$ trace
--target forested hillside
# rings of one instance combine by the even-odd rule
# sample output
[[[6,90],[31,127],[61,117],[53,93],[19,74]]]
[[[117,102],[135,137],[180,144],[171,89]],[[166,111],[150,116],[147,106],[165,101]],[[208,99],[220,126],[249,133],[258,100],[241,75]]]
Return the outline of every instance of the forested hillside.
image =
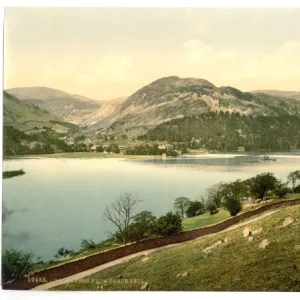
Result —
[[[208,150],[229,151],[235,151],[240,147],[244,147],[246,151],[267,150],[286,150],[300,148],[300,117],[287,115],[283,116],[260,116],[256,117],[241,115],[237,112],[232,114],[220,112],[219,113],[212,112],[204,114],[172,120],[159,125],[154,128],[149,130],[147,134],[138,137],[138,139],[152,141],[156,140],[174,142],[186,142],[191,143],[192,148],[207,148]]]

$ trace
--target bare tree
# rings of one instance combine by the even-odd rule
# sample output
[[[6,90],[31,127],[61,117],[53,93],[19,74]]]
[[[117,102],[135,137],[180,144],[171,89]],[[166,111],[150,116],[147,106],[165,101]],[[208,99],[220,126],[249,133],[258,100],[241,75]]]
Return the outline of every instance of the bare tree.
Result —
[[[173,204],[176,211],[177,212],[179,213],[182,219],[184,218],[184,214],[185,214],[187,209],[189,205],[190,199],[186,197],[181,196],[181,197],[176,198],[174,204]]]
[[[104,216],[104,220],[112,222],[116,226],[124,244],[126,244],[127,240],[127,229],[130,223],[134,216],[134,211],[137,205],[141,201],[138,196],[134,195],[130,193],[124,193],[114,202],[110,206],[106,207],[106,208],[103,214]]]

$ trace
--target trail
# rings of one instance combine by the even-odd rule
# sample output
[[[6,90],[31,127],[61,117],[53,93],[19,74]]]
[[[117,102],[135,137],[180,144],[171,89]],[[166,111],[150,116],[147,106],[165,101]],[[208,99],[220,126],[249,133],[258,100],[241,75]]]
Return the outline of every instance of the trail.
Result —
[[[143,251],[117,259],[113,261],[109,262],[88,270],[75,274],[71,276],[37,286],[31,290],[48,290],[57,286],[62,285],[76,281],[83,278],[108,268],[122,263],[134,258],[142,256],[146,256],[156,251],[167,248],[174,247],[180,245],[184,243],[191,243],[197,240],[210,236],[214,236],[220,233],[227,232],[246,225],[259,220],[267,217],[271,215],[280,211],[279,209],[263,213],[256,217],[250,219],[250,220],[246,221],[233,225],[228,228],[216,233],[203,236],[186,242],[169,245],[160,247],[153,249]]]

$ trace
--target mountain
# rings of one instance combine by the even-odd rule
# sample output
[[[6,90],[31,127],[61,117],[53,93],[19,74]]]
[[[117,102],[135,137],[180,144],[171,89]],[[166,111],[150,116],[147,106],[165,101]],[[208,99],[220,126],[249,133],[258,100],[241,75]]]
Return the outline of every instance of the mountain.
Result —
[[[28,104],[33,104],[48,111],[52,114],[67,122],[68,122],[80,125],[90,125],[99,121],[106,117],[115,111],[126,97],[103,101],[98,101],[79,95],[74,95],[55,89],[44,87],[22,87],[18,88],[8,89],[7,92]]]
[[[282,97],[292,99],[300,100],[300,92],[298,91],[288,91],[270,90],[255,90],[257,91],[252,91],[252,93],[259,94],[257,93],[262,93],[267,94],[273,96]]]
[[[217,87],[208,81],[203,79],[191,78],[180,78],[176,76],[172,76],[159,79],[140,89],[128,98],[118,109],[105,119],[106,123],[110,123],[112,129],[121,130],[127,130],[134,129],[142,131],[152,126],[174,119],[206,113],[211,111],[216,112],[222,111],[231,113],[238,112],[243,115],[264,116],[294,115],[300,113],[300,102],[293,99],[287,99],[283,97],[264,94],[246,93],[229,86]],[[97,125],[101,126],[101,121]]]

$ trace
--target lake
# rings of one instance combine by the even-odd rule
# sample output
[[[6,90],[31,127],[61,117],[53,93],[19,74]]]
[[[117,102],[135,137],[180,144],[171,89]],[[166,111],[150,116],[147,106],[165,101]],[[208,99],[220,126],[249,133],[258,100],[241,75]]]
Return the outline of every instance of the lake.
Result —
[[[231,181],[239,178],[244,179],[263,172],[272,172],[279,178],[284,180],[289,172],[300,169],[300,155],[296,153],[277,153],[269,156],[278,158],[276,162],[266,161],[261,161],[261,155],[229,154],[209,154],[197,157],[183,157],[177,158],[136,160],[132,159],[56,159],[52,158],[30,159],[11,159],[3,161],[3,171],[23,168],[26,174],[21,176],[3,180],[3,201],[5,206],[13,212],[3,224],[3,247],[33,252],[44,260],[53,259],[53,256],[60,247],[65,247],[76,250],[80,248],[80,243],[83,238],[92,239],[97,242],[104,240],[115,230],[114,226],[108,222],[103,221],[103,212],[106,206],[116,199],[124,192],[131,192],[138,195],[143,200],[136,211],[149,210],[158,216],[171,210],[175,197],[184,196],[194,199],[212,185],[221,181]]]

